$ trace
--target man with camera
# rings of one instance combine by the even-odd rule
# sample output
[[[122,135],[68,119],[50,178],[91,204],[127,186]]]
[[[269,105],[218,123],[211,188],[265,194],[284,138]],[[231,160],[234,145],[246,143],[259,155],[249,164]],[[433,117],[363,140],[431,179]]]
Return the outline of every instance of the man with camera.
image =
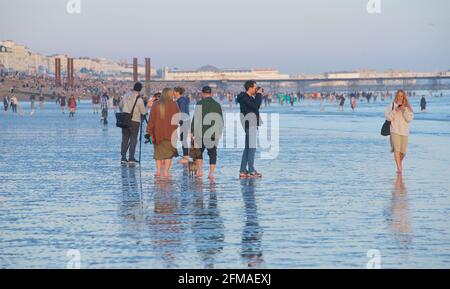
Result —
[[[121,164],[134,164],[139,162],[134,158],[137,142],[137,138],[139,131],[141,119],[141,116],[147,113],[144,103],[140,94],[142,88],[142,84],[138,81],[134,86],[133,91],[131,95],[123,98],[121,105],[123,108],[123,112],[131,114],[131,121],[129,127],[125,128],[122,128],[121,158]],[[129,148],[129,158],[127,161],[126,155]]]
[[[245,148],[242,157],[239,178],[259,178],[263,176],[254,169],[254,162],[256,150],[256,143],[257,129],[260,125],[260,120],[259,111],[262,101],[263,88],[257,86],[255,81],[249,80],[243,85],[246,91],[239,94],[237,101],[240,105],[240,114],[241,122],[245,131]]]

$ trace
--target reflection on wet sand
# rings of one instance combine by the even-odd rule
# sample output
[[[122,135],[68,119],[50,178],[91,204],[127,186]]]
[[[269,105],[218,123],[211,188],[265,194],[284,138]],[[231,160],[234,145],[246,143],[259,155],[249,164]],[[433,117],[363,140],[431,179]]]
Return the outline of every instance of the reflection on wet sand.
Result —
[[[395,183],[395,187],[392,193],[392,196],[390,208],[390,217],[388,220],[390,229],[392,233],[393,238],[399,243],[402,248],[406,249],[412,240],[412,229],[410,211],[408,197],[408,192],[402,177],[401,175],[397,175],[397,178]]]
[[[143,206],[140,191],[137,186],[135,167],[130,167],[122,166],[121,169],[122,193],[122,201],[120,207],[120,212],[123,218],[129,222],[128,226],[135,226],[134,230],[135,229],[139,229],[140,225],[142,225],[144,218]]]
[[[186,235],[190,224],[197,253],[204,268],[214,268],[216,263],[216,257],[223,249],[225,236],[223,219],[221,218],[217,200],[216,185],[212,182],[208,182],[209,187],[205,189],[202,179],[193,179],[185,178],[180,185],[182,192],[180,193],[172,179],[156,179],[154,184],[153,205],[153,211],[145,209],[143,198],[136,177],[136,172],[139,168],[123,166],[122,171],[122,201],[120,207],[121,216],[125,219],[125,231],[130,231],[136,238],[140,238],[136,232],[141,232],[146,226],[150,237],[156,256],[162,263],[160,267],[167,268],[173,268],[178,266],[178,260],[184,252],[188,245],[186,241]]]
[[[183,228],[179,214],[177,213],[178,207],[178,201],[172,180],[168,179],[156,179],[155,184],[155,192],[153,200],[154,206],[153,215],[149,216],[147,223],[150,229],[150,234],[155,247],[154,252],[160,256],[164,263],[164,267],[176,267],[176,255],[178,247],[181,245],[182,241],[181,235]]]
[[[255,197],[256,179],[243,179],[241,182],[241,189],[245,206],[245,225],[242,234],[242,238],[241,257],[248,267],[259,267],[264,266],[264,261],[261,242],[262,241],[263,231],[262,227],[260,227],[258,219],[257,207]]]
[[[225,237],[224,230],[224,224],[219,212],[215,184],[211,181],[209,185],[209,190],[203,193],[203,180],[198,178],[196,191],[194,192],[193,199],[193,212],[192,229],[197,249],[204,267],[210,269],[214,268],[215,260],[216,255],[220,253],[223,249],[223,245]],[[204,198],[205,194],[207,196],[206,205]]]

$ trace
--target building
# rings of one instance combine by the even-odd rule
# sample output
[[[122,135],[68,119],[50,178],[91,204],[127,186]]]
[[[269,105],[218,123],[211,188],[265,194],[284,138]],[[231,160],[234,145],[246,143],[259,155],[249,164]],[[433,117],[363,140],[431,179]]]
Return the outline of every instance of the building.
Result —
[[[10,40],[0,42],[0,64],[5,71],[14,71],[32,74],[55,74],[55,58],[61,58],[61,71],[64,75],[67,70],[67,55],[57,54],[46,56],[39,53],[32,53],[26,46],[18,44]],[[103,58],[98,58],[81,57],[77,58],[74,58],[74,73],[101,74],[107,76],[112,76],[131,75],[133,71],[132,65],[130,65]],[[145,75],[145,67],[141,64],[138,68],[138,74]],[[151,67],[151,74],[156,76],[156,69]]]
[[[29,50],[26,46],[20,45],[10,40],[0,42],[0,62],[4,67],[5,70],[10,71],[29,71],[30,67],[29,66],[33,59],[31,54]]]
[[[218,80],[222,81],[233,80],[250,80],[248,79],[258,80],[289,79],[289,74],[280,74],[277,70],[268,68],[246,69],[220,69],[211,65],[207,65],[195,70],[186,70],[170,69],[166,67],[163,69],[162,80],[179,81],[205,81]]]

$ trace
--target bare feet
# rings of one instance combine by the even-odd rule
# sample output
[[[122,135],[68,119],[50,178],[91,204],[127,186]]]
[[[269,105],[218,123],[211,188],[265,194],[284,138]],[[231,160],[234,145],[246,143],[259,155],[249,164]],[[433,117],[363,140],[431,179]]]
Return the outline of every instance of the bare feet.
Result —
[[[202,171],[198,171],[197,173],[197,177],[202,177],[203,176]]]
[[[210,180],[214,180],[214,175],[213,174],[209,174],[208,177]]]

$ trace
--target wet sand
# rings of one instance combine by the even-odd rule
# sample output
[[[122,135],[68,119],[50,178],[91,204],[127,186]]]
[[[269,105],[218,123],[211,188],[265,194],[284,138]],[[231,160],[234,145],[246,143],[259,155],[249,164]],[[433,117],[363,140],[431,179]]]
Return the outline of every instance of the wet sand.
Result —
[[[238,180],[241,149],[219,149],[216,181],[212,185],[204,175],[203,180],[193,180],[174,162],[171,182],[154,179],[154,164],[150,145],[143,145],[143,161],[140,167],[124,167],[119,164],[120,129],[115,127],[111,109],[107,128],[100,124],[98,115],[92,115],[90,102],[83,102],[74,119],[62,114],[53,102],[46,103],[45,111],[38,111],[32,116],[0,115],[0,268],[65,268],[75,260],[67,254],[70,249],[79,250],[81,268],[365,268],[370,259],[366,254],[371,248],[380,251],[382,268],[448,268],[450,264],[450,181],[448,177],[450,158],[450,97],[429,99],[429,113],[417,113],[411,129],[410,143],[403,178],[397,179],[388,139],[379,135],[386,103],[360,104],[355,113],[351,112],[347,101],[345,113],[338,113],[335,106],[326,105],[325,112],[319,112],[318,103],[291,108],[274,106],[262,110],[280,114],[280,151],[276,160],[261,160],[257,153],[256,167],[265,176],[260,180]],[[27,113],[29,104],[22,103]],[[412,101],[417,109],[418,98]]]

